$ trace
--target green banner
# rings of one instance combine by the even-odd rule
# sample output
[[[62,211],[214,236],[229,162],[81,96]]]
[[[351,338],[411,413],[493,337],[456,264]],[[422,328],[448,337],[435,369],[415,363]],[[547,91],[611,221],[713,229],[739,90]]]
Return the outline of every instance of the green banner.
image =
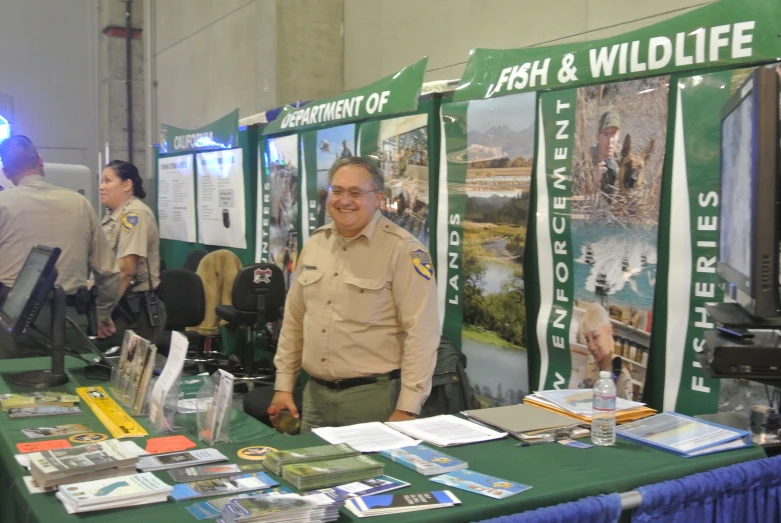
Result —
[[[541,93],[537,163],[536,239],[540,310],[536,321],[536,339],[540,365],[538,389],[591,388],[602,370],[611,372],[616,380],[618,397],[639,400],[643,395],[652,346],[651,339],[655,295],[660,202],[666,140],[669,78],[665,76]]]
[[[444,103],[441,108],[442,136],[439,185],[438,236],[441,246],[438,253],[439,259],[437,265],[439,273],[438,285],[440,314],[442,318],[442,335],[461,349],[461,334],[463,323],[463,302],[469,290],[463,275],[463,223],[465,219],[465,191],[467,164],[465,160],[467,143],[466,136],[466,115],[468,103]]]
[[[718,408],[721,380],[707,378],[695,356],[703,350],[705,331],[716,328],[705,309],[706,303],[723,301],[722,282],[716,271],[716,262],[719,256],[719,212],[721,121],[721,110],[751,70],[742,69],[680,78],[673,84],[677,86],[670,183],[666,187],[665,201],[669,201],[669,218],[662,236],[666,244],[659,262],[677,269],[659,275],[665,281],[665,307],[661,308],[657,333],[665,338],[667,349],[664,360],[654,359],[654,364],[664,369],[663,408],[691,415],[716,412]]]
[[[572,170],[577,102],[575,90],[541,93],[539,101],[539,127],[541,134],[538,142],[537,167],[537,206],[538,210],[537,221],[539,282],[541,290],[541,304],[536,327],[541,365],[539,390],[566,388],[572,364],[570,355],[569,336],[573,299],[574,259],[571,232]]]
[[[161,132],[160,153],[168,153],[204,149],[221,148],[230,149],[238,146],[238,130],[239,110],[236,109],[227,115],[203,127],[192,130],[184,129],[165,124],[161,124]]]
[[[427,56],[414,64],[403,69],[396,73],[369,85],[332,98],[312,102],[301,108],[286,106],[275,119],[263,129],[264,136],[287,131],[305,129],[320,125],[335,125],[355,121],[369,117],[384,116],[416,111],[427,62]]]
[[[640,29],[602,40],[543,47],[505,50],[474,49],[454,98],[456,101],[500,96],[520,92],[597,83],[744,63],[756,63],[775,59],[781,55],[781,2],[774,0],[721,0],[674,18]]]
[[[256,261],[275,264],[281,268],[285,277],[286,289],[291,285],[298,251],[299,177],[298,171],[299,161],[299,136],[295,134],[262,140],[259,144],[260,164],[258,184],[258,202],[262,202],[258,210],[258,234]]]

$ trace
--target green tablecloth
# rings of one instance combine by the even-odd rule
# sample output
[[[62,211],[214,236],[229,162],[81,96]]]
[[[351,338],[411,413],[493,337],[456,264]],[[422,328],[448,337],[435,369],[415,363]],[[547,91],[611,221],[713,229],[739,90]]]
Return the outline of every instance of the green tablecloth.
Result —
[[[627,491],[637,487],[744,461],[763,458],[766,454],[759,446],[689,459],[619,440],[615,447],[583,450],[552,444],[522,448],[514,447],[514,440],[507,440],[450,448],[445,451],[468,462],[471,469],[534,487],[502,501],[451,488],[463,504],[459,507],[421,512],[410,515],[381,517],[382,521],[465,522],[506,515],[604,493]],[[140,522],[191,523],[197,521],[184,509],[194,501],[168,503],[69,516],[53,493],[30,495],[21,479],[27,472],[15,462],[16,443],[27,440],[19,429],[70,423],[82,423],[98,432],[107,432],[88,408],[83,414],[76,416],[11,420],[1,413],[0,437],[0,521],[7,523],[42,523],[87,521],[98,523],[136,523]],[[233,461],[248,463],[236,457],[237,449],[258,444],[284,449],[323,444],[315,435],[291,436],[279,434],[241,412],[235,411],[232,417],[231,434],[234,443],[217,447]],[[447,488],[410,470],[374,455],[386,464],[385,473],[411,483],[410,487],[397,491],[402,494]],[[1,373],[47,367],[47,359],[21,359],[0,361]],[[85,377],[79,360],[68,358],[67,363],[72,380],[63,389],[72,391],[75,387],[97,384]],[[358,520],[343,509],[340,521]],[[0,380],[0,393],[12,391],[4,380]],[[165,472],[158,472],[159,477],[170,483],[172,478]],[[141,424],[150,429],[146,420],[140,419]]]

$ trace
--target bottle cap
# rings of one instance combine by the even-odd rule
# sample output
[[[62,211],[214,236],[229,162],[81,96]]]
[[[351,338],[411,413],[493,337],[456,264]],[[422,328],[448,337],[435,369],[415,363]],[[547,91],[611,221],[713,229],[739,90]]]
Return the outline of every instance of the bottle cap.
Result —
[[[599,375],[601,379],[602,378],[612,378],[612,375],[610,371],[600,371]]]

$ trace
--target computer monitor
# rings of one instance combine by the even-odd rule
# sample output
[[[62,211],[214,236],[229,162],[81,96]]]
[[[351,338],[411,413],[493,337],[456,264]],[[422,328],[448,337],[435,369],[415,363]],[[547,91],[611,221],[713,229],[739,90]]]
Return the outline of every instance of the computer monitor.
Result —
[[[37,317],[42,307],[49,298],[49,293],[53,288],[57,275],[55,264],[61,252],[60,248],[55,248],[39,245],[34,245],[27,258],[13,286],[0,307],[0,324],[13,336],[18,336],[24,334]]]
[[[716,271],[728,285],[727,292],[748,314],[756,318],[775,318],[781,316],[781,303],[779,296],[779,117],[778,77],[772,69],[761,67],[755,69],[723,107],[721,115],[721,168],[719,260]]]

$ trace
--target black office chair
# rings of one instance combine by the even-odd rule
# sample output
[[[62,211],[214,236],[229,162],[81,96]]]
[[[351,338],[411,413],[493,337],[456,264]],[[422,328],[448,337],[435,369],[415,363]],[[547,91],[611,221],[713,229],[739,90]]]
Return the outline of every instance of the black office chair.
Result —
[[[256,366],[255,355],[255,339],[258,334],[262,337],[269,356],[275,352],[275,345],[272,339],[268,324],[280,320],[284,309],[285,293],[284,273],[277,265],[265,263],[259,263],[242,268],[237,274],[232,287],[232,305],[218,305],[215,310],[218,317],[247,330],[247,337],[240,356],[240,368],[232,370],[233,374],[240,377],[245,381],[266,381],[273,380],[275,372],[272,365],[261,367]]]
[[[196,272],[201,261],[208,253],[207,251],[203,250],[195,250],[190,252],[187,256],[185,260],[182,268],[192,272]]]
[[[160,272],[160,297],[166,308],[167,315],[165,328],[158,347],[161,352],[167,356],[170,345],[172,331],[179,331],[188,338],[189,344],[188,352],[201,350],[203,339],[199,333],[192,331],[187,331],[186,328],[200,325],[205,315],[205,301],[204,288],[201,279],[196,273],[183,269],[171,269]]]

